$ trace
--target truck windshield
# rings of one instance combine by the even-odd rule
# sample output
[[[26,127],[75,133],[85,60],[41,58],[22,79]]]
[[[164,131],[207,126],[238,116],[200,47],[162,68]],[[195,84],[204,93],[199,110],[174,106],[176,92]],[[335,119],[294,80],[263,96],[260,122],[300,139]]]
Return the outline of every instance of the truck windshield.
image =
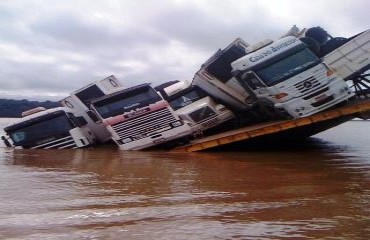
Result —
[[[47,116],[42,118],[38,121],[31,121],[23,122],[17,125],[12,126],[10,130],[6,131],[16,146],[30,147],[38,145],[70,135],[69,134],[69,130],[73,128],[73,126],[71,122],[68,118],[65,113],[48,118]]]
[[[150,104],[163,100],[156,92],[153,88],[149,87],[145,87],[126,92],[128,91],[124,91],[111,97],[105,98],[103,100],[93,103],[95,108],[102,118],[106,118],[119,115],[129,111],[147,106]]]
[[[309,50],[305,48],[302,50],[275,62],[257,70],[256,73],[259,77],[267,86],[271,86],[283,81],[306,70],[307,69],[319,63],[319,59]]]
[[[175,98],[171,98],[173,99],[168,101],[170,105],[175,111],[188,105],[198,100],[207,96],[207,94],[199,88],[195,87],[194,87],[190,90],[185,92],[179,93],[181,94],[176,94]]]

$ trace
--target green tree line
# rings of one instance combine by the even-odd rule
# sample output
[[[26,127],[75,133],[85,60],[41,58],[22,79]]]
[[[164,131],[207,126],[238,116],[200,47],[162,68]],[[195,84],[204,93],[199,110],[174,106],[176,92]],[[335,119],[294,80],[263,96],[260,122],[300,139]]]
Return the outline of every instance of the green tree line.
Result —
[[[42,102],[36,101],[30,101],[25,99],[21,100],[5,99],[0,99],[0,117],[4,117],[15,118],[21,117],[21,113],[36,107],[41,107],[50,108],[57,107],[61,106],[59,102],[47,101]]]

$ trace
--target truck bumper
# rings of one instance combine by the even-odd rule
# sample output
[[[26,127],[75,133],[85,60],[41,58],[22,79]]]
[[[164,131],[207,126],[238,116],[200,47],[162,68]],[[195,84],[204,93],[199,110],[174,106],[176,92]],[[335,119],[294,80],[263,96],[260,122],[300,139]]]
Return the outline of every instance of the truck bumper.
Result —
[[[147,137],[136,140],[126,143],[121,143],[121,142],[114,139],[113,139],[117,144],[119,146],[120,150],[142,150],[156,145],[174,140],[180,138],[190,135],[192,132],[191,128],[186,124],[181,125],[181,126],[164,131]]]
[[[286,110],[292,117],[297,118],[308,116],[324,110],[329,108],[348,99],[355,95],[349,88],[347,84],[341,79],[337,79],[317,90],[305,96],[298,98],[294,98],[288,101],[283,103],[279,103],[275,104],[275,108],[282,108]],[[319,92],[319,94],[314,94]],[[322,91],[326,89],[326,91]]]
[[[203,131],[217,126],[222,123],[231,119],[235,117],[234,113],[232,111],[228,110],[224,112],[217,115],[215,115],[211,118],[207,119],[207,120],[196,124],[192,126],[191,127],[194,133]]]

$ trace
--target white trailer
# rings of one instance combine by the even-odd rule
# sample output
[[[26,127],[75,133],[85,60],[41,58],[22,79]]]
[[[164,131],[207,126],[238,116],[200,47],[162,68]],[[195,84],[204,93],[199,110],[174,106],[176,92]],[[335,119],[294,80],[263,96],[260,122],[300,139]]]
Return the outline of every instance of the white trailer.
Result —
[[[352,81],[356,92],[360,94],[365,90],[370,90],[370,80],[369,78],[370,74],[367,72],[370,68],[370,30],[367,30],[347,40],[347,42],[327,54],[322,58],[323,62],[331,67],[335,72],[337,74],[344,79]]]

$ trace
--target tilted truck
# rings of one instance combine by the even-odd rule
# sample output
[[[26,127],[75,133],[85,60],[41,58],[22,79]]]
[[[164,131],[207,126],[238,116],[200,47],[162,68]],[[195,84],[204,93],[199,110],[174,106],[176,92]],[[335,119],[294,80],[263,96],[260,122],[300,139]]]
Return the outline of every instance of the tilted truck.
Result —
[[[232,73],[231,63],[247,54],[249,44],[239,37],[225,48],[216,52],[212,57],[207,60],[195,74],[193,80],[193,85],[202,89],[217,100],[219,100],[233,110],[237,112],[250,109],[249,105],[245,103],[245,100],[250,94],[242,88],[236,79],[233,77]]]
[[[125,89],[103,97],[93,100],[91,104],[91,108],[96,114],[98,118],[107,128],[111,134],[112,140],[118,145],[121,150],[141,150],[177,139],[185,138],[192,133],[189,125],[184,123],[173,111],[167,102],[148,84],[143,84]]]
[[[87,121],[87,126],[94,134],[99,142],[103,143],[108,141],[111,139],[111,135],[105,126],[105,125],[97,121],[96,115],[91,112],[90,107],[91,101],[94,99],[105,96],[123,89],[122,85],[118,79],[112,75],[108,77],[101,80],[96,81],[85,86],[73,92],[67,97],[61,101],[62,106],[68,107],[73,111],[76,116],[84,117]]]
[[[86,127],[87,123],[83,117],[76,117],[70,108],[61,107],[46,109],[42,107],[39,107],[22,113],[22,118],[18,119],[4,128],[6,135],[1,137],[7,147],[41,149],[60,148],[58,149],[69,148],[77,148],[90,146],[96,143],[95,135]]]
[[[177,81],[163,88],[159,86],[154,89],[160,92],[163,98],[168,101],[172,108],[179,117],[190,125],[194,136],[201,135],[207,130],[218,126],[236,117],[232,111],[223,105],[217,102],[208,94],[197,86],[193,86],[191,81],[184,80],[186,81]]]
[[[266,99],[274,104],[274,107],[281,112],[285,111],[294,118],[307,116],[329,108],[343,102],[353,96],[354,94],[342,78],[338,77],[329,66],[324,63],[313,53],[308,49],[307,45],[302,42],[296,37],[285,37],[274,42],[233,62],[232,65],[234,75],[242,85],[251,92],[251,96],[256,99]]]
[[[286,117],[297,118],[310,115],[331,107],[350,98],[353,94],[344,80],[336,76],[332,70],[310,51],[307,46],[296,37],[285,37],[274,42],[267,40],[256,45],[239,48],[240,56],[244,50],[244,55],[237,59],[229,58],[230,45],[203,65],[194,78],[195,84],[226,103],[234,107],[236,111],[251,111],[258,118],[264,119],[268,117],[279,118]],[[221,68],[215,66],[217,62],[222,62],[224,73],[220,74]],[[223,85],[231,86],[234,90],[230,93]],[[234,40],[231,46],[236,45]],[[233,102],[228,100],[234,98]]]

